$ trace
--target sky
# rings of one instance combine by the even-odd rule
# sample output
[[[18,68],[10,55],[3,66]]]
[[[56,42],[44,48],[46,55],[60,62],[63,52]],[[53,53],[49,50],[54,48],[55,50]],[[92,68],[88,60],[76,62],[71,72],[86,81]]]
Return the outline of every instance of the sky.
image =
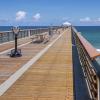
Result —
[[[67,22],[72,23],[70,24],[77,26],[75,25],[82,26],[100,26],[100,0],[0,0],[0,26],[30,26],[35,25],[33,26],[39,25],[37,26],[46,25],[62,25],[62,24]]]

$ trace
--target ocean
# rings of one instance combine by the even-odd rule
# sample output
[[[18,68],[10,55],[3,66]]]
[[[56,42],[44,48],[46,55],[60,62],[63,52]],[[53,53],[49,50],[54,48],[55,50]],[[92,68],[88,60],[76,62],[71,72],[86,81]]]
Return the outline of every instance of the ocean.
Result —
[[[19,26],[20,29],[31,29],[44,28],[48,28],[50,26]],[[0,31],[11,31],[11,30],[13,26],[0,26]]]
[[[78,30],[77,31],[81,32],[81,34],[94,46],[98,51],[100,48],[100,26],[76,26],[74,27]]]

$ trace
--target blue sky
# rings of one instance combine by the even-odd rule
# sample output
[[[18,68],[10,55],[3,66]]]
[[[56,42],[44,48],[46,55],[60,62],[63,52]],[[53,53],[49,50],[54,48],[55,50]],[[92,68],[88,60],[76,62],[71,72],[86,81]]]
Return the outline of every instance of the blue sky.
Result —
[[[35,25],[60,25],[65,22],[69,22],[73,24],[74,25],[100,25],[100,0],[0,0],[0,25]]]

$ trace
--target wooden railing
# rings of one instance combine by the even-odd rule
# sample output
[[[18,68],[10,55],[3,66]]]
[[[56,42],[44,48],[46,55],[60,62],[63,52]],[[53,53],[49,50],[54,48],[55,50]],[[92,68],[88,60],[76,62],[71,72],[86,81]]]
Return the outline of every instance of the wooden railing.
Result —
[[[99,78],[97,66],[99,66],[96,62],[96,64],[93,63],[97,61],[95,59],[100,56],[100,53],[97,51],[96,50],[82,35],[73,28],[72,29],[72,33],[75,40],[75,42],[77,49],[80,61],[83,71],[84,75],[87,85],[88,90],[90,95],[91,100],[100,100],[99,95],[100,95],[99,91],[100,87],[99,85],[100,81],[99,83]]]

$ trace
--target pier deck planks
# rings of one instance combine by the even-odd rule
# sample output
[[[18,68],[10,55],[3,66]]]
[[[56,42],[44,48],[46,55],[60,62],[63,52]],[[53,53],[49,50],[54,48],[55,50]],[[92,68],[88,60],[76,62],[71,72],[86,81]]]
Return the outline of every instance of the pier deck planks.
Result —
[[[73,100],[73,77],[72,60],[72,52],[71,35],[71,31],[72,30],[68,29],[67,30],[60,39],[56,41],[56,42],[41,58],[26,71],[15,83],[4,95],[0,97],[0,100]]]
[[[1,45],[0,46],[0,52],[1,52],[8,49],[13,48],[14,48],[14,41],[6,43],[5,43]],[[18,39],[18,45],[24,44],[28,42],[31,42],[31,39],[29,38],[25,38],[21,39]]]

